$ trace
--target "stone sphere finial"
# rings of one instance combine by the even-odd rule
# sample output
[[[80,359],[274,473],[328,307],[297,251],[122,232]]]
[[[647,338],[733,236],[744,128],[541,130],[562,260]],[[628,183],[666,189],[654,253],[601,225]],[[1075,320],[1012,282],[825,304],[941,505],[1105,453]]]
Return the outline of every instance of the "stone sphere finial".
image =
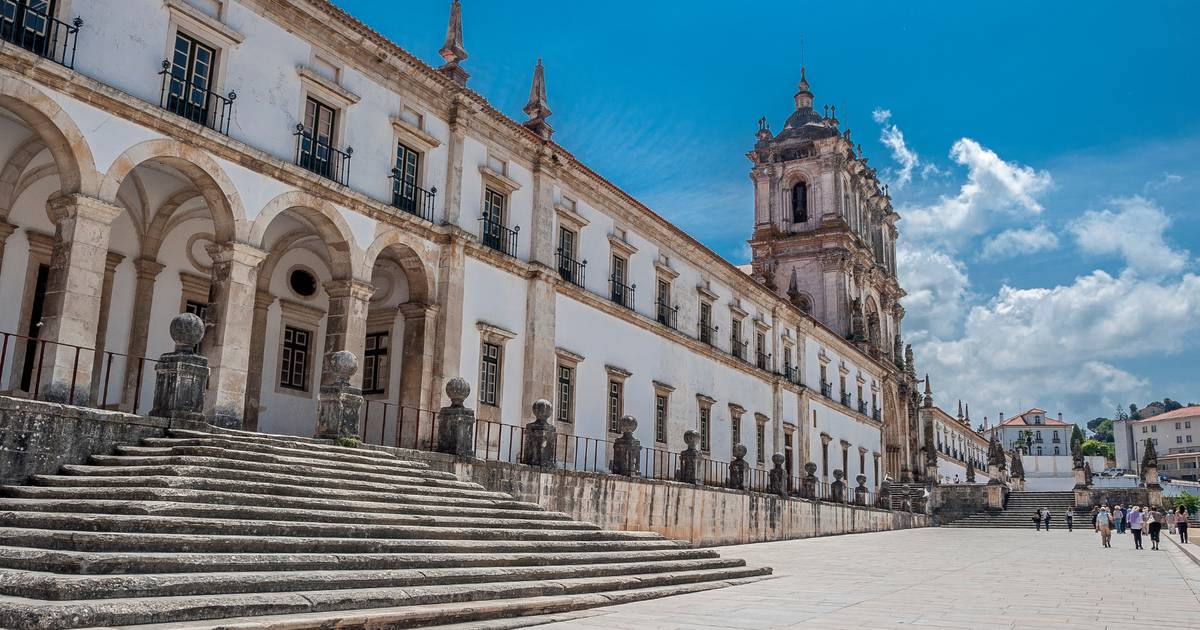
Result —
[[[735,459],[741,459],[745,457],[748,451],[744,445],[739,443],[734,445],[733,450],[733,455]]]
[[[203,320],[195,314],[189,313],[181,313],[172,318],[169,327],[169,333],[176,346],[177,351],[189,350],[202,340],[205,328]]]
[[[330,353],[328,360],[328,366],[336,382],[348,382],[350,378],[358,369],[358,359],[352,352],[343,350]]]
[[[772,455],[772,461],[777,468],[783,465],[785,461],[785,456],[781,453],[776,453]]]
[[[834,469],[833,474],[835,480],[840,481],[844,478],[845,474],[842,470],[838,469]]]
[[[684,434],[684,441],[689,449],[695,449],[699,444],[701,435],[697,431],[688,429]]]
[[[815,475],[817,470],[818,466],[813,462],[808,462],[804,464],[804,469],[809,476]]]
[[[637,429],[638,423],[635,417],[631,415],[625,415],[620,418],[618,422],[618,429],[623,434],[631,434]]]
[[[445,386],[445,392],[450,399],[453,407],[462,407],[465,400],[470,394],[470,386],[466,380],[460,377],[455,377],[448,380]]]
[[[860,474],[856,476],[856,481],[859,486],[865,486],[867,478],[864,474]]]
[[[536,421],[541,422],[546,422],[552,414],[553,409],[551,403],[545,399],[539,399],[533,403],[532,410]]]

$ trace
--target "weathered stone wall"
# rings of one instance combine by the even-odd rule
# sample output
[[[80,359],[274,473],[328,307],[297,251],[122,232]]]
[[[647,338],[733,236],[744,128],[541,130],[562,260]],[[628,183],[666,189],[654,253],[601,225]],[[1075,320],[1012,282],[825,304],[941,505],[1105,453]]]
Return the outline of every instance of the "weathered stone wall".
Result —
[[[988,506],[987,484],[954,484],[935,486],[930,499],[930,505],[934,521],[938,524],[948,523],[965,517],[971,514],[985,510]]]
[[[1134,505],[1145,506],[1151,503],[1150,492],[1145,488],[1093,488],[1089,490],[1091,497],[1090,503],[1080,501],[1080,492],[1076,493],[1077,509],[1089,509],[1093,506],[1108,505],[1120,505],[1125,506]]]
[[[163,437],[169,427],[199,428],[205,425],[185,421],[141,416],[0,396],[0,484],[24,484],[31,475],[56,473],[63,464],[85,463],[90,454],[109,453],[116,444],[136,444],[142,437]]]
[[[536,502],[548,510],[564,512],[579,520],[595,523],[606,529],[658,532],[670,538],[689,541],[699,547],[794,539],[828,535],[892,530],[933,525],[931,519],[924,515],[829,503],[666,481],[631,478],[605,474],[542,469],[496,461],[462,462],[439,454],[406,452],[439,468],[455,472],[460,478],[474,481],[491,490],[509,493],[519,500]]]

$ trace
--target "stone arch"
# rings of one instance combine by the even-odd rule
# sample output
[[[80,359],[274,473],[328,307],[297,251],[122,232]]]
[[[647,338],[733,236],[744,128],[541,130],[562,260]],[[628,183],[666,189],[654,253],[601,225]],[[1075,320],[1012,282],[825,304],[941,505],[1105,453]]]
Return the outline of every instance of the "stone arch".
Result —
[[[17,148],[9,157],[0,171],[0,211],[5,212],[10,211],[19,194],[17,188],[22,175],[35,157],[48,147],[37,133],[33,133],[19,144]]]
[[[69,115],[54,101],[30,83],[11,75],[0,75],[0,104],[25,122],[42,139],[57,165],[63,194],[80,193],[95,195],[99,188],[100,180],[90,148],[84,136]]]
[[[121,185],[137,166],[150,161],[160,162],[178,170],[198,189],[212,215],[216,239],[220,242],[233,242],[239,240],[239,225],[244,225],[246,216],[242,202],[234,184],[216,161],[202,151],[170,139],[157,139],[145,141],[129,148],[117,158],[109,169],[100,187],[99,196],[104,201],[115,203]]]
[[[370,278],[372,269],[379,256],[386,251],[393,252],[400,263],[409,285],[410,301],[428,305],[436,302],[436,288],[435,284],[436,270],[433,264],[426,262],[419,252],[424,246],[421,240],[400,230],[391,229],[378,235],[364,253],[358,277]]]
[[[358,257],[352,232],[344,217],[332,204],[302,191],[290,191],[279,195],[266,204],[251,226],[248,237],[250,244],[265,250],[269,249],[264,241],[267,230],[278,216],[289,211],[305,220],[323,240],[329,252],[331,269],[336,279],[362,278],[355,274]]]

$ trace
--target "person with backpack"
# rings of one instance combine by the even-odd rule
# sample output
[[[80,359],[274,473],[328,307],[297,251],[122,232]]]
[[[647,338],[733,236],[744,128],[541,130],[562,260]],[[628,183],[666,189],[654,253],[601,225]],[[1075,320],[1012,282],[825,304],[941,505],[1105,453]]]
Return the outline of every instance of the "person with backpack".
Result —
[[[1041,530],[1042,516],[1042,509],[1036,509],[1032,517],[1036,530],[1039,531]]]

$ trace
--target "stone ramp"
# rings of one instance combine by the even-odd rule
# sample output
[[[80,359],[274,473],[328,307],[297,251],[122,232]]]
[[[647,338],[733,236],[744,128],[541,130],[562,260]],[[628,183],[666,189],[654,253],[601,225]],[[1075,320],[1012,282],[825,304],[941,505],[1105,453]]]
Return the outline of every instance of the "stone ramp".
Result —
[[[14,628],[149,627],[174,628],[405,628],[559,612],[720,587],[760,578],[771,572],[648,532],[612,532],[551,512],[380,449],[340,447],[316,440],[214,429],[210,432],[172,430],[170,435],[116,448],[114,454],[94,456],[88,464],[64,466],[60,474],[35,476],[30,485],[0,487],[0,626]]]

